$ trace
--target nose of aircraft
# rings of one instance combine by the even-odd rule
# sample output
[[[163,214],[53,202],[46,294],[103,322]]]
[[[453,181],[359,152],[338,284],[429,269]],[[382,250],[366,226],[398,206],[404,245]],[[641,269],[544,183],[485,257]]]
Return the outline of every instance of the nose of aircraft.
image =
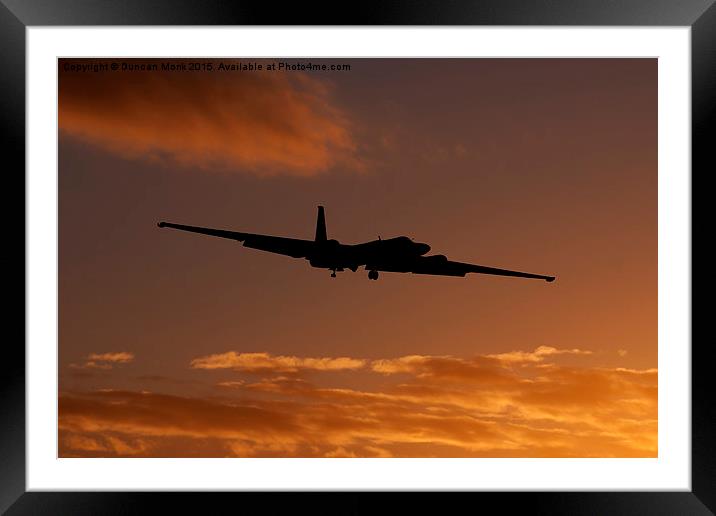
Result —
[[[431,248],[428,244],[423,243],[419,243],[418,246],[418,248],[420,255],[423,255],[429,252]]]

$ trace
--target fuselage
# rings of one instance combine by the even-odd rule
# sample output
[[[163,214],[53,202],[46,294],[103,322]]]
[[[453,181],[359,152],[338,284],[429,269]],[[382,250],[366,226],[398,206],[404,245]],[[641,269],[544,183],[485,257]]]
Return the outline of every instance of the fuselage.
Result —
[[[430,251],[430,245],[423,243],[413,242],[410,238],[403,236],[384,240],[380,239],[355,245],[342,244],[336,240],[327,240],[316,244],[313,251],[306,258],[312,267],[341,270],[348,269],[355,271],[359,266],[364,266],[368,269],[382,265],[388,265],[394,263],[402,263],[426,254]]]

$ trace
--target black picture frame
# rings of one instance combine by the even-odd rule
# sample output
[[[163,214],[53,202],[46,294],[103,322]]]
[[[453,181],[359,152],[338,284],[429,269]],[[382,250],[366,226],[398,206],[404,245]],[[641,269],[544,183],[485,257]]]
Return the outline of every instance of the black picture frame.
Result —
[[[716,105],[716,0],[623,0],[615,3],[603,0],[418,0],[385,0],[348,4],[336,2],[288,3],[277,6],[267,2],[216,0],[0,0],[0,113],[5,131],[6,180],[21,181],[25,167],[25,30],[30,26],[99,25],[414,25],[691,26],[692,120],[692,193],[694,180],[716,170],[712,138]],[[7,339],[2,363],[0,407],[0,511],[9,514],[132,514],[153,511],[152,504],[161,503],[165,512],[232,513],[256,501],[257,493],[136,493],[126,492],[96,493],[25,492],[25,351],[19,340]],[[548,514],[712,514],[716,511],[715,408],[709,397],[711,378],[710,342],[692,339],[692,489],[688,492],[585,492],[471,493],[469,503],[474,510],[497,506],[501,512],[527,511]],[[351,513],[371,512],[376,508],[378,493],[349,493],[339,506],[316,500],[317,493],[271,494],[270,514],[299,509],[305,504],[312,512]],[[11,260],[20,262],[18,250],[4,256],[8,275]],[[410,497],[426,509],[425,496]],[[698,220],[692,198],[692,220]],[[19,189],[5,187],[15,197]],[[25,200],[24,178],[20,186]],[[23,271],[26,257],[23,244]]]

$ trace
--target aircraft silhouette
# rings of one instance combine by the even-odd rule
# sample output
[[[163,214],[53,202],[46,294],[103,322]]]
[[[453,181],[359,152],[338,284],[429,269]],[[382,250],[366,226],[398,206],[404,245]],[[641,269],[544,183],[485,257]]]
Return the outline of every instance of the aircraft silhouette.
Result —
[[[341,244],[336,240],[327,238],[325,215],[323,206],[318,206],[315,240],[308,240],[247,233],[162,222],[157,223],[160,228],[170,228],[240,241],[246,247],[308,260],[312,267],[329,269],[332,273],[330,277],[336,277],[336,273],[349,269],[355,273],[360,266],[365,266],[370,280],[378,280],[379,271],[463,277],[468,273],[476,273],[516,277],[542,279],[548,282],[554,281],[555,277],[451,261],[444,255],[424,256],[432,249],[428,244],[414,242],[409,237],[403,236],[387,239],[381,239],[353,245]]]

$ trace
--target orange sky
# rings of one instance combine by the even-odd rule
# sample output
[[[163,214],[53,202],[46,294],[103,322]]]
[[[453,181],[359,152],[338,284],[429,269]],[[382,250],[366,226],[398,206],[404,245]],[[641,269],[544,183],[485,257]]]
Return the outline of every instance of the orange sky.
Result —
[[[351,63],[351,71],[301,72],[73,72],[60,60],[59,150],[60,456],[417,456],[564,457],[657,456],[657,61],[652,59],[354,59],[313,63]],[[325,204],[329,237],[348,243],[406,235],[455,260],[558,276],[556,283],[476,275],[464,278],[430,277],[383,273],[378,282],[368,281],[365,271],[339,273],[336,279],[302,261],[248,249],[232,241],[157,229],[159,220],[311,239],[317,204]]]

